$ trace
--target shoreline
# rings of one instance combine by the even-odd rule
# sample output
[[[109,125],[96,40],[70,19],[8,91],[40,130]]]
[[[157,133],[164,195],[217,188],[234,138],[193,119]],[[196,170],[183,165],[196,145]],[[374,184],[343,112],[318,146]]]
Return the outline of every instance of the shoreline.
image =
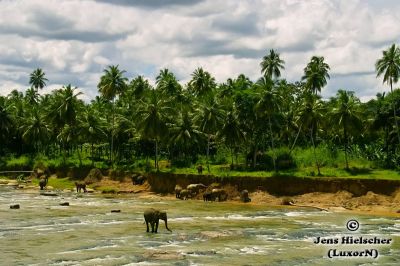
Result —
[[[400,189],[398,189],[390,196],[374,193],[370,191],[361,196],[355,196],[347,191],[340,191],[336,193],[320,192],[305,193],[293,196],[276,196],[260,190],[248,193],[252,202],[244,203],[240,201],[240,195],[236,188],[226,184],[223,188],[227,191],[230,196],[226,202],[230,204],[242,204],[260,206],[260,205],[275,208],[292,208],[296,209],[307,208],[317,209],[321,211],[348,213],[359,215],[370,215],[379,216],[400,217]],[[180,200],[175,198],[175,194],[169,193],[162,193],[152,192],[147,181],[142,185],[133,185],[131,181],[125,180],[121,181],[114,181],[104,176],[102,181],[93,184],[89,187],[89,191],[96,194],[105,196],[113,195],[117,196],[128,195],[134,195],[141,198],[151,198],[153,199],[162,198],[170,200]],[[39,187],[31,184],[19,184],[16,180],[10,179],[2,179],[0,185],[13,186],[19,190],[40,192]],[[98,187],[115,187],[114,193],[105,193],[95,188]],[[188,200],[203,200],[200,194]],[[61,189],[60,191],[75,193],[75,189]],[[54,192],[55,190],[50,186],[43,192]],[[287,203],[283,205],[283,201],[288,201],[292,204]]]

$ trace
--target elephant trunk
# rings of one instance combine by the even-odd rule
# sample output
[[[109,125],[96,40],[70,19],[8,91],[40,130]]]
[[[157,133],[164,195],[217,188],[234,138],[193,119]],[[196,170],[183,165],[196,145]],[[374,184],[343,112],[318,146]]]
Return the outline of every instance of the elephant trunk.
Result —
[[[165,219],[164,222],[165,222],[165,226],[168,231],[173,232],[168,228],[167,223],[167,219]]]

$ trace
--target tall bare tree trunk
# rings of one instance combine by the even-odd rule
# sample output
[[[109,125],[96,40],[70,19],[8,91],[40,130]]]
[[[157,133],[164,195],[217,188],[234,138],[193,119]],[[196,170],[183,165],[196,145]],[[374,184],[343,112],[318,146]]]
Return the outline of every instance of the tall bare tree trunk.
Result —
[[[393,110],[394,117],[396,129],[398,140],[398,145],[400,145],[400,136],[398,124],[397,120],[396,109],[395,101],[393,100],[392,106]],[[390,80],[391,93],[393,94],[392,83],[392,77]]]
[[[313,136],[313,127],[312,125],[310,132],[311,139],[313,147],[314,158],[315,158],[317,168],[318,172],[319,177],[321,175],[319,162],[316,155],[316,148]]]
[[[277,171],[276,166],[276,161],[275,163],[276,157],[275,159],[276,155],[275,157],[274,143],[273,138],[272,125],[270,116],[268,116],[269,123],[269,127],[271,136],[271,145],[273,157],[273,165],[275,173]]]

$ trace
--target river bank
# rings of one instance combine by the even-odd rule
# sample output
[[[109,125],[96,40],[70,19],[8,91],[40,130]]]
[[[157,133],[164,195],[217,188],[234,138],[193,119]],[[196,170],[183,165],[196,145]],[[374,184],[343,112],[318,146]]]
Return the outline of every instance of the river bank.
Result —
[[[246,203],[240,202],[240,190],[237,185],[233,185],[229,183],[225,183],[220,186],[228,192],[228,202],[232,203],[254,205],[272,206],[293,205],[287,207],[305,207],[337,212],[348,212],[400,217],[400,188],[397,188],[394,192],[389,195],[382,194],[369,191],[362,195],[357,195],[345,190],[340,190],[334,193],[317,191],[316,192],[302,193],[295,195],[279,195],[270,193],[262,187],[261,188],[248,192],[252,202]],[[112,194],[116,194],[133,195],[138,198],[155,200],[159,199],[172,200],[180,200],[175,198],[175,194],[170,192],[159,192],[150,184],[155,181],[150,178],[141,185],[134,185],[129,178],[123,178],[118,181],[112,179],[105,175],[100,181],[92,183],[88,188],[89,192],[107,195]],[[0,184],[14,186],[18,189],[36,191],[40,188],[34,183],[19,183],[15,180],[9,179],[2,179]],[[55,189],[52,185],[59,179],[54,175],[50,177],[46,191],[54,191],[54,190],[75,192],[75,189],[70,186]],[[202,200],[202,193],[200,193],[189,200]]]

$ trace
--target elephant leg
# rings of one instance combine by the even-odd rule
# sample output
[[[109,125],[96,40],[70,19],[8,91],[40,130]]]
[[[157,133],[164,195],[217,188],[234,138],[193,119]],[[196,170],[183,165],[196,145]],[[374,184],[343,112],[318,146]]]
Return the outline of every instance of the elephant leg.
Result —
[[[146,232],[149,232],[149,228],[148,221],[146,221],[146,228],[147,228]]]
[[[154,221],[151,222],[151,226],[152,230],[151,233],[154,233],[154,224],[155,226]]]
[[[155,232],[156,234],[158,229],[159,223],[158,219],[155,223]]]

